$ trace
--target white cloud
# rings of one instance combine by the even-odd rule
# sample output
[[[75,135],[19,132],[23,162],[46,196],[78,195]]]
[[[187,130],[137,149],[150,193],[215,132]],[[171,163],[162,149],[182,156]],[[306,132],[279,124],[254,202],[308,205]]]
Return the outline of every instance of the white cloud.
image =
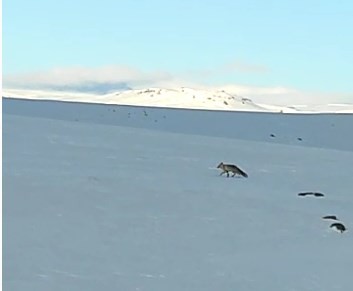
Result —
[[[5,87],[46,88],[62,86],[72,86],[90,83],[100,84],[109,83],[126,83],[133,87],[140,86],[152,86],[155,84],[170,84],[187,85],[194,82],[185,80],[197,80],[206,76],[210,78],[230,73],[236,71],[242,73],[263,73],[269,71],[265,66],[246,63],[238,61],[234,61],[211,69],[203,69],[192,71],[184,72],[178,76],[172,74],[166,71],[158,71],[146,72],[129,66],[119,65],[104,66],[95,68],[91,67],[70,67],[54,68],[50,70],[9,75],[5,75],[3,80]]]
[[[98,84],[107,83],[127,83],[135,85],[159,81],[168,80],[172,78],[168,73],[156,71],[147,73],[128,66],[105,66],[103,67],[94,68],[80,67],[75,67],[57,68],[47,71],[35,72],[19,74],[4,76],[4,85],[7,87],[27,87],[31,88],[67,86],[81,85],[87,83],[94,83]]]
[[[269,103],[279,105],[288,105],[305,104],[310,105],[314,104],[345,103],[353,103],[353,94],[349,93],[342,93],[336,92],[330,93],[326,93],[310,91],[305,91],[292,88],[284,87],[276,86],[278,87],[265,87],[249,86],[229,84],[231,85],[227,85],[221,86],[218,88],[231,93],[247,97],[251,99],[257,103]]]

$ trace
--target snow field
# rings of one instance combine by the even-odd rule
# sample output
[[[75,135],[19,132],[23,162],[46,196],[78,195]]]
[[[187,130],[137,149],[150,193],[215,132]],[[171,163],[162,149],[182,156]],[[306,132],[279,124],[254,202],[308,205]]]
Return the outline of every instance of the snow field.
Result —
[[[351,171],[350,166],[353,162],[353,151],[324,147],[309,147],[304,143],[288,144],[242,138],[209,136],[169,132],[165,130],[128,127],[91,121],[55,119],[8,113],[6,106],[3,122],[3,229],[4,289],[9,290],[170,290],[349,290],[353,282],[350,275],[353,265],[352,233],[350,229],[353,224],[352,208],[353,204]],[[222,161],[236,164],[250,175],[248,179],[220,177],[215,167]],[[330,223],[320,217],[330,214],[337,215],[349,230],[341,235],[329,228]],[[326,195],[321,198],[296,196],[301,191],[319,191]],[[178,125],[181,132],[194,125],[180,119]],[[343,121],[337,116],[337,120],[336,125]],[[257,126],[248,130],[260,130]]]

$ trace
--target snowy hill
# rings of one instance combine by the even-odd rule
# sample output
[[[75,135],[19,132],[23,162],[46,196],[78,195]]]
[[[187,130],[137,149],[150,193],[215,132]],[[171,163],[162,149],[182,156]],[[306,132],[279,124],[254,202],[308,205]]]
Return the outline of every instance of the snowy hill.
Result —
[[[54,291],[64,290],[189,291],[233,290],[314,291],[350,290],[352,285],[353,253],[352,245],[353,207],[351,168],[353,161],[353,136],[349,134],[353,116],[344,114],[312,115],[183,110],[109,105],[3,99],[3,286],[5,290]],[[248,179],[220,177],[216,166],[221,161],[235,163],[250,175]],[[335,215],[347,226],[348,232],[339,233],[330,228],[333,221],[321,219],[326,215]],[[315,191],[324,193],[324,197],[299,197],[298,192]]]
[[[226,110],[249,111],[267,111],[266,109],[252,102],[252,100],[228,93],[224,91],[198,90],[183,87],[173,89],[151,88],[147,89],[126,91],[112,95],[108,95],[106,99],[117,100],[120,104],[131,105],[143,105],[164,107],[181,108],[206,109],[219,109]]]
[[[96,124],[102,124],[161,130],[169,132],[184,133],[217,137],[224,137],[256,141],[294,145],[346,150],[353,150],[353,138],[349,138],[352,134],[353,114],[280,114],[276,113],[227,111],[213,110],[198,110],[163,108],[140,106],[110,105],[36,100],[37,101],[9,98],[3,98],[3,105],[6,112],[12,114],[33,117],[38,117]]]
[[[281,106],[269,103],[258,103],[248,98],[231,93],[225,90],[211,89],[210,90],[181,87],[175,88],[154,88],[127,90],[106,94],[80,93],[75,92],[53,91],[17,90],[5,90],[2,96],[10,98],[18,98],[48,100],[53,100],[77,102],[83,102],[109,104],[147,106],[159,107],[180,108],[218,110],[237,111],[264,112],[301,113],[322,113],[326,112],[347,113],[353,113],[353,104],[334,104],[302,105],[295,105]]]

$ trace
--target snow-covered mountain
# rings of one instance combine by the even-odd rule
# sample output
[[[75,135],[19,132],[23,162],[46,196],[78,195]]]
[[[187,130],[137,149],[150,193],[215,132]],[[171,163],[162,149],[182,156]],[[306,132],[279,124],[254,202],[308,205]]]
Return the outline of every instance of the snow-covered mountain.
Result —
[[[231,93],[225,90],[211,89],[199,89],[183,87],[175,88],[152,88],[127,90],[106,94],[82,93],[58,91],[13,90],[5,90],[2,95],[6,97],[33,99],[96,103],[109,104],[132,105],[160,107],[197,109],[236,111],[265,112],[298,113],[321,113],[326,112],[349,113],[353,113],[353,104],[328,104],[306,105],[305,104],[297,105],[288,104],[287,106],[281,106],[269,103],[259,103],[249,98]]]
[[[267,111],[265,108],[252,102],[252,100],[228,93],[224,91],[210,90],[205,90],[181,87],[173,89],[151,88],[139,90],[134,90],[126,91],[106,96],[108,100],[117,100],[120,104],[133,105],[142,105],[166,107],[179,108],[183,108],[225,110],[250,111]]]

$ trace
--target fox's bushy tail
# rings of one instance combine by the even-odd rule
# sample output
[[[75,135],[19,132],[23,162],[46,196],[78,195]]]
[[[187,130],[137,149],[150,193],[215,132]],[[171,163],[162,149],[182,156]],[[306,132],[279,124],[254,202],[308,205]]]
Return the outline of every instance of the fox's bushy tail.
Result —
[[[237,168],[238,172],[239,170],[239,174],[246,178],[248,178],[248,174],[246,173],[238,167]]]

